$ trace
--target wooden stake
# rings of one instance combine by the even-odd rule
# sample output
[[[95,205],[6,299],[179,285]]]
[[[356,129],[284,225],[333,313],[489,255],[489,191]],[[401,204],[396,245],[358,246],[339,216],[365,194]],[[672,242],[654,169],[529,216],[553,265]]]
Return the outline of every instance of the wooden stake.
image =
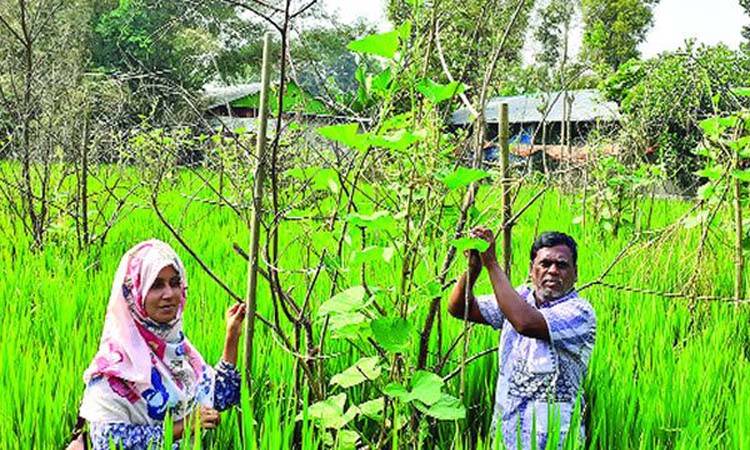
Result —
[[[248,281],[246,301],[247,309],[247,319],[245,325],[244,368],[245,381],[249,391],[251,386],[251,374],[255,321],[257,309],[257,284],[260,231],[260,219],[262,212],[262,198],[266,159],[266,135],[268,119],[269,80],[270,68],[270,33],[266,33],[263,42],[263,55],[259,115],[257,134],[257,162],[254,179],[253,207],[251,223],[248,268]]]
[[[511,250],[511,209],[509,167],[509,126],[508,107],[507,103],[500,104],[499,130],[498,134],[501,147],[501,171],[502,175],[501,196],[501,202],[503,214],[502,240],[503,258],[503,268],[508,279],[511,280],[511,263],[512,259]]]
[[[734,201],[735,223],[735,287],[734,291],[735,297],[735,301],[740,302],[744,295],[743,290],[744,285],[743,274],[744,270],[743,257],[743,225],[741,195],[741,181],[735,178],[732,182],[734,183]],[[737,161],[738,157],[736,155],[735,160],[735,167],[737,167]]]

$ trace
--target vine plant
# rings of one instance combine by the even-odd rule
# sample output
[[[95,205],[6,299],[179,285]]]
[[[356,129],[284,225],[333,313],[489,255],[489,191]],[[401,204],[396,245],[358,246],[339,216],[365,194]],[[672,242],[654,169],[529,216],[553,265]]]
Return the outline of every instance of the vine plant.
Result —
[[[382,68],[374,72],[358,71],[359,90],[356,100],[370,109],[370,120],[354,118],[312,130],[304,124],[277,120],[270,161],[258,161],[251,150],[255,135],[242,128],[229,136],[189,138],[185,146],[208,148],[205,169],[190,168],[203,185],[195,191],[217,198],[200,200],[234,212],[245,224],[249,216],[252,167],[260,163],[270,164],[272,176],[267,185],[273,200],[262,213],[264,244],[260,273],[270,284],[271,317],[257,317],[274,339],[297,362],[294,395],[301,421],[310,420],[324,433],[326,445],[335,448],[352,448],[363,443],[373,448],[420,448],[429,443],[429,428],[438,421],[454,421],[467,416],[462,400],[449,393],[445,382],[473,358],[464,352],[457,367],[448,363],[468,329],[453,342],[447,342],[440,321],[440,302],[457,251],[476,248],[482,243],[463,238],[464,230],[481,215],[474,204],[478,184],[492,175],[479,168],[481,152],[475,150],[482,138],[446,128],[446,119],[459,95],[465,100],[467,87],[458,81],[442,82],[424,77],[422,61],[430,56],[433,36],[407,21],[393,31],[371,35],[349,44],[353,52],[382,58]],[[170,178],[170,170],[155,173],[152,203],[162,221],[201,266],[238,302],[243,298],[205,264],[159,208],[159,185]],[[357,360],[347,369],[333,374],[331,362],[342,348],[350,350]],[[466,152],[474,156],[469,168],[459,164]],[[480,114],[474,133],[482,133],[485,128]],[[482,86],[479,101],[487,97],[487,86]],[[166,147],[161,154],[185,151]],[[396,274],[386,282],[381,271]]]

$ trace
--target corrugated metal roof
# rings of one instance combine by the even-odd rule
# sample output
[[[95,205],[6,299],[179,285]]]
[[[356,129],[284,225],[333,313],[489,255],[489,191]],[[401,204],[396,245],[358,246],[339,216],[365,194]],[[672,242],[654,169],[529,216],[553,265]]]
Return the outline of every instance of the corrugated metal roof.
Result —
[[[485,109],[485,116],[488,123],[498,123],[499,104],[504,103],[508,104],[510,123],[528,123],[541,122],[546,109],[543,102],[545,98],[548,104],[555,101],[546,119],[547,122],[563,122],[563,115],[564,95],[557,92],[550,92],[518,96],[500,97],[495,97],[488,102]],[[600,120],[615,120],[619,118],[619,109],[617,103],[605,101],[599,91],[594,89],[567,91],[573,98],[570,120],[575,122]],[[456,125],[467,125],[474,119],[467,108],[462,108],[453,113],[449,123]]]
[[[230,86],[207,85],[203,87],[203,96],[207,101],[209,110],[218,106],[227,105],[232,102],[241,98],[259,93],[261,89],[261,83],[249,83]]]

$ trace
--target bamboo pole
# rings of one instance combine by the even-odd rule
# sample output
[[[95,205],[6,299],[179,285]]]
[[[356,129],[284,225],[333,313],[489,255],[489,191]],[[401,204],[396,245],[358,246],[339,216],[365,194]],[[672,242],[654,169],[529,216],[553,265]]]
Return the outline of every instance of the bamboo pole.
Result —
[[[511,206],[510,191],[509,168],[509,128],[508,105],[507,103],[500,104],[499,129],[498,133],[501,147],[501,165],[502,181],[501,190],[503,218],[502,237],[503,261],[503,266],[505,273],[509,280],[511,279],[511,263],[512,259],[511,250]]]
[[[269,80],[270,66],[270,32],[264,35],[261,85],[257,139],[257,159],[254,179],[253,206],[251,223],[248,268],[248,281],[246,302],[247,308],[247,319],[245,325],[244,368],[245,380],[249,389],[251,385],[251,374],[255,321],[257,309],[257,303],[256,299],[257,289],[258,263],[260,232],[260,219],[262,211],[262,202],[263,184],[265,175],[266,143],[267,139],[266,135],[268,119]]]
[[[735,297],[735,301],[739,303],[743,297],[743,274],[744,270],[743,257],[743,225],[741,195],[741,181],[736,178],[733,180],[734,186],[734,201],[735,223],[735,287],[734,291]],[[737,156],[734,160],[737,161]]]

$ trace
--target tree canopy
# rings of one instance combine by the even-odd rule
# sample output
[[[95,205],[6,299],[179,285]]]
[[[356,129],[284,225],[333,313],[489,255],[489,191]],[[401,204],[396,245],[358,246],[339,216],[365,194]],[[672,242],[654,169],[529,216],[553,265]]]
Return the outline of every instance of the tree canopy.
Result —
[[[658,4],[660,0],[581,0],[581,6],[584,24],[583,45],[583,56],[594,64],[607,66],[612,70],[616,70],[621,64],[640,55],[637,46],[645,40],[646,34],[653,23],[653,8]]]

